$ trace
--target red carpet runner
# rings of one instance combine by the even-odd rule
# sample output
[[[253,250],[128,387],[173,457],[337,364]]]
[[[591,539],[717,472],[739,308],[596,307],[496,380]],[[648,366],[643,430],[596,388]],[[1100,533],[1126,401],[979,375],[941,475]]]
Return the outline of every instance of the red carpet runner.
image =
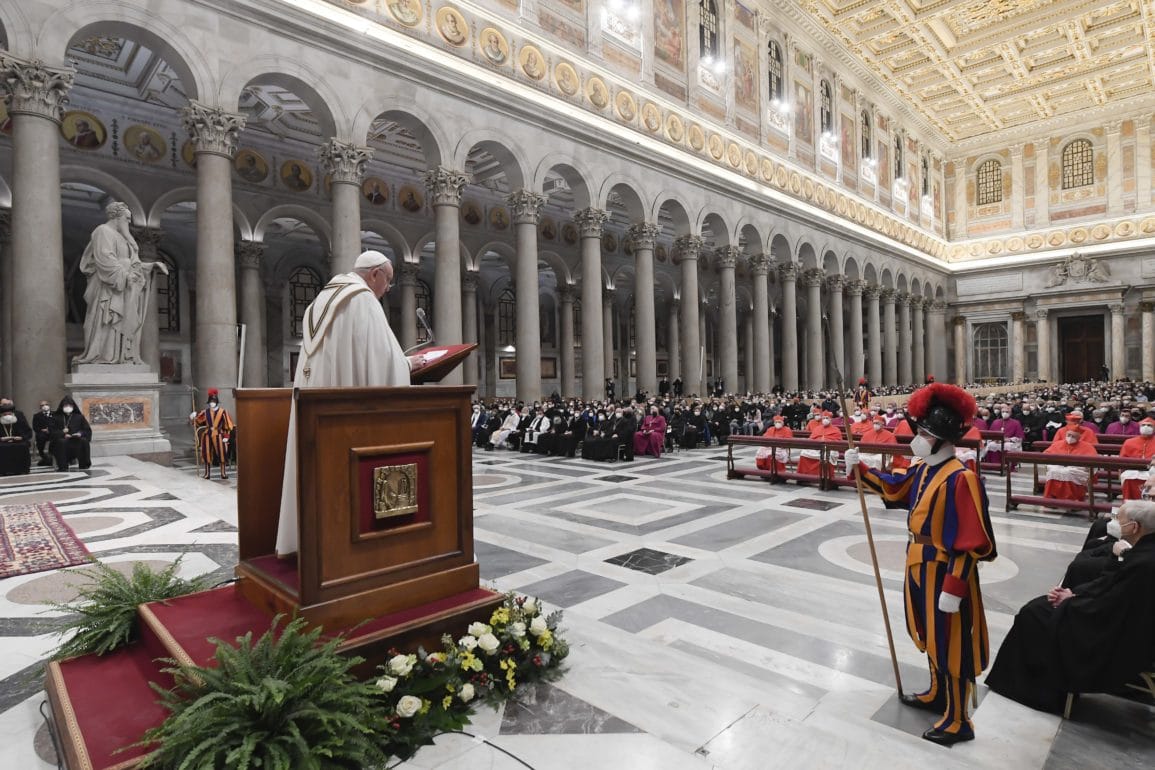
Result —
[[[51,570],[86,563],[90,560],[89,552],[52,503],[0,505],[0,578]]]

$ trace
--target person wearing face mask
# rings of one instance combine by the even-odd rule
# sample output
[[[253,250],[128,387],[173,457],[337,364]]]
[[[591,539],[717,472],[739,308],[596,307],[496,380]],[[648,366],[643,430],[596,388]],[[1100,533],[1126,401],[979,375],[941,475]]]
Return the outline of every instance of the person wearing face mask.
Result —
[[[49,401],[40,401],[38,412],[33,416],[32,427],[35,437],[36,451],[39,458],[38,467],[51,467],[54,462],[54,456],[52,452],[51,442],[59,439],[61,428],[58,416],[54,414]]]
[[[1036,597],[1019,610],[985,682],[995,692],[1037,710],[1060,714],[1070,693],[1112,692],[1137,679],[1140,672],[1150,670],[1151,653],[1155,646],[1155,514],[1155,503],[1129,500],[1120,506],[1110,524],[1110,534],[1132,546],[1117,557],[1118,565],[1089,582],[1071,587],[1056,586],[1044,596]]]
[[[809,440],[824,441],[843,441],[844,435],[839,428],[833,425],[833,416],[831,412],[825,411],[819,414],[808,436]],[[802,449],[799,454],[797,470],[798,474],[807,474],[816,477],[821,476],[821,451],[817,449]],[[832,470],[836,465],[835,456],[832,452],[829,458]]]
[[[227,410],[220,406],[218,389],[209,389],[206,409],[190,414],[190,421],[195,427],[196,443],[199,459],[204,468],[203,478],[209,479],[213,465],[219,465],[221,479],[228,479],[227,467],[230,445],[235,424]]]
[[[17,410],[10,399],[0,399],[0,476],[27,475],[31,470],[31,451],[33,431],[23,413]]]
[[[1083,419],[1083,412],[1080,410],[1073,410],[1065,415],[1066,424],[1058,429],[1055,433],[1052,439],[1053,442],[1063,442],[1068,432],[1074,430],[1078,435],[1080,440],[1096,445],[1098,441],[1096,433]]]
[[[1139,435],[1127,439],[1120,448],[1119,458],[1145,459],[1149,464],[1155,457],[1155,418],[1148,417],[1138,422]],[[1124,500],[1139,499],[1144,485],[1150,478],[1150,470],[1126,469],[1120,475]]]
[[[897,407],[895,403],[889,403],[886,409],[886,424],[885,426],[888,430],[895,431],[899,424],[905,422],[903,415],[898,412]]]
[[[667,423],[665,419],[660,413],[656,405],[652,405],[648,415],[644,418],[640,430],[634,434],[634,453],[638,455],[651,454],[656,457],[660,457],[666,434]]]
[[[1087,500],[1087,485],[1091,478],[1090,470],[1085,467],[1076,467],[1061,465],[1048,465],[1045,477],[1046,481],[1043,494],[1045,498],[1064,500],[1083,501]],[[1060,457],[1076,456],[1081,457],[1093,457],[1098,455],[1096,445],[1084,439],[1083,435],[1086,431],[1078,423],[1070,422],[1065,428],[1061,439],[1057,439],[1045,450],[1045,454]]]
[[[865,422],[867,429],[857,436],[856,443],[872,445],[897,445],[898,441],[893,433],[885,428],[885,423],[881,416],[876,416],[871,420]],[[861,453],[859,459],[862,464],[875,469],[884,469],[886,465],[886,456],[880,453]],[[848,476],[852,475],[853,466],[848,464],[847,468]]]
[[[59,403],[55,416],[60,428],[58,436],[51,445],[57,470],[66,471],[74,460],[81,471],[91,467],[90,448],[92,433],[90,425],[76,403],[71,397],[65,396]]]
[[[1105,431],[1105,435],[1136,436],[1140,434],[1139,425],[1141,419],[1141,415],[1136,415],[1124,407],[1119,414],[1118,419],[1108,425]]]
[[[707,425],[700,404],[695,403],[690,413],[684,416],[684,425],[681,446],[686,449],[694,449],[698,443],[706,440]]]
[[[860,436],[864,433],[868,432],[872,427],[871,423],[860,409],[856,409],[851,416],[851,431],[854,436]]]
[[[908,469],[888,474],[862,465],[856,448],[846,452],[847,464],[857,464],[862,486],[881,496],[889,507],[908,507],[909,542],[906,561],[905,600],[908,631],[917,648],[927,654],[930,671],[930,687],[921,693],[901,696],[905,705],[942,715],[921,737],[945,746],[974,739],[974,728],[966,709],[975,677],[985,669],[990,651],[977,562],[993,560],[997,554],[986,492],[980,477],[956,459],[954,445],[965,433],[977,410],[974,398],[958,386],[936,383],[916,390],[908,403],[908,412],[916,434],[910,445],[917,461]]]
[[[472,405],[471,424],[471,432],[473,444],[478,447],[486,446],[485,445],[489,436],[488,415],[479,402]]]
[[[984,458],[984,462],[1001,464],[1003,450],[1017,452],[1022,450],[1025,433],[1021,422],[1013,417],[1009,405],[1004,404],[999,407],[999,416],[991,422],[990,431],[1002,431],[1004,437],[1001,445],[998,441],[986,441],[986,454]],[[1007,469],[1012,472],[1016,469],[1014,465]]]
[[[492,433],[486,446],[487,450],[491,451],[495,448],[500,447],[510,448],[509,444],[507,443],[516,432],[521,419],[520,409],[516,407],[506,415],[499,428]]]
[[[615,443],[614,461],[620,455],[626,462],[632,462],[634,458],[634,440],[637,429],[636,414],[632,407],[619,407],[615,412],[611,436]]]
[[[538,445],[540,439],[552,430],[552,422],[540,405],[535,408],[533,416],[525,430],[520,449],[521,452],[542,453]]]
[[[757,468],[775,473],[785,470],[791,461],[791,450],[786,448],[761,447],[756,451],[755,462]],[[781,415],[775,415],[772,424],[762,433],[763,437],[785,439],[794,439],[794,433],[785,423],[785,418]]]

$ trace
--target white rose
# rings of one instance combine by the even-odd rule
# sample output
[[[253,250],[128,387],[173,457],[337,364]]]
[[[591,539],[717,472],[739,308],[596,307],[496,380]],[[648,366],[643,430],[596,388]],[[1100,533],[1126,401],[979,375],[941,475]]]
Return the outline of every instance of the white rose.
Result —
[[[389,670],[394,674],[401,676],[407,676],[411,671],[413,666],[413,662],[409,656],[405,655],[398,655],[389,660],[388,664]]]
[[[490,626],[479,622],[475,622],[470,624],[467,630],[469,635],[475,637],[479,637],[490,632],[491,630]]]
[[[396,710],[397,715],[404,718],[408,718],[412,717],[419,712],[422,706],[422,699],[418,697],[410,695],[400,697]]]
[[[467,650],[471,651],[477,647],[477,639],[471,635],[467,635],[459,639],[458,642],[459,646]]]
[[[392,677],[382,677],[376,681],[376,684],[383,692],[388,693],[392,692],[397,683],[397,679]]]
[[[531,622],[529,628],[530,633],[535,636],[539,636],[549,629],[544,618],[540,616],[537,616]]]
[[[462,686],[459,695],[461,701],[467,703],[473,699],[475,695],[474,685],[467,683]]]
[[[511,635],[515,638],[520,638],[525,636],[526,630],[526,625],[522,622],[515,622],[510,624],[508,628]]]
[[[497,650],[500,646],[499,640],[491,633],[484,633],[478,639],[478,645],[486,654],[491,654]]]
[[[536,601],[533,599],[527,599],[524,603],[522,607],[523,610],[526,615],[531,616],[536,615],[538,611],[538,607]]]

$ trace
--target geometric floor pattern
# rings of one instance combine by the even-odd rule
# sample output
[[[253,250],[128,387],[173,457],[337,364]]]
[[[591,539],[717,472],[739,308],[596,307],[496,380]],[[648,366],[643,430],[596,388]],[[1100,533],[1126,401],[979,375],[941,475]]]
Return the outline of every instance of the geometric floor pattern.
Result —
[[[896,704],[892,669],[857,498],[852,490],[821,492],[814,488],[725,479],[725,451],[711,448],[611,465],[494,451],[474,457],[475,551],[484,581],[499,589],[524,591],[565,612],[564,628],[573,650],[565,677],[530,689],[498,713],[484,708],[469,729],[536,768],[922,768],[1014,767],[1019,768],[1148,767],[1155,753],[1155,708],[1108,696],[1084,697],[1070,722],[1020,706],[980,687],[982,698],[974,716],[978,740],[946,750],[918,738],[934,717]],[[183,572],[230,576],[235,560],[236,482],[202,481],[189,472],[117,457],[103,459],[88,473],[48,474],[0,481],[0,503],[53,501],[94,555],[108,562],[169,562],[184,553]],[[54,768],[36,709],[42,699],[37,675],[57,621],[42,603],[70,596],[70,570],[0,580],[0,768]],[[997,649],[1020,605],[1055,584],[1085,536],[1084,519],[1026,510],[1004,512],[1004,479],[992,477],[988,487],[1000,557],[980,567],[993,651]],[[908,690],[925,686],[925,664],[902,627],[901,572],[905,543],[903,515],[872,503],[870,510],[903,681]],[[463,736],[443,736],[402,768],[525,767],[480,741]]]

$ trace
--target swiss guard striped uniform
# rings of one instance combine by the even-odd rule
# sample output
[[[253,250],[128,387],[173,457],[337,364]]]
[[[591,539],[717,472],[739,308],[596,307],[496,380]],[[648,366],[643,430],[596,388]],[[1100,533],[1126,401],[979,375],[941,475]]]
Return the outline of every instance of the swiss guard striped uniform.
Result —
[[[860,465],[861,482],[883,498],[888,508],[907,507],[909,538],[906,563],[905,610],[908,632],[918,649],[927,653],[931,676],[929,690],[914,696],[929,710],[942,709],[943,716],[932,728],[964,739],[973,737],[973,725],[967,713],[967,700],[976,677],[988,665],[989,641],[976,562],[995,558],[996,551],[987,496],[981,480],[954,457],[930,468],[923,461],[889,475]],[[942,592],[963,597],[959,612],[949,614],[938,609],[939,596]]]

